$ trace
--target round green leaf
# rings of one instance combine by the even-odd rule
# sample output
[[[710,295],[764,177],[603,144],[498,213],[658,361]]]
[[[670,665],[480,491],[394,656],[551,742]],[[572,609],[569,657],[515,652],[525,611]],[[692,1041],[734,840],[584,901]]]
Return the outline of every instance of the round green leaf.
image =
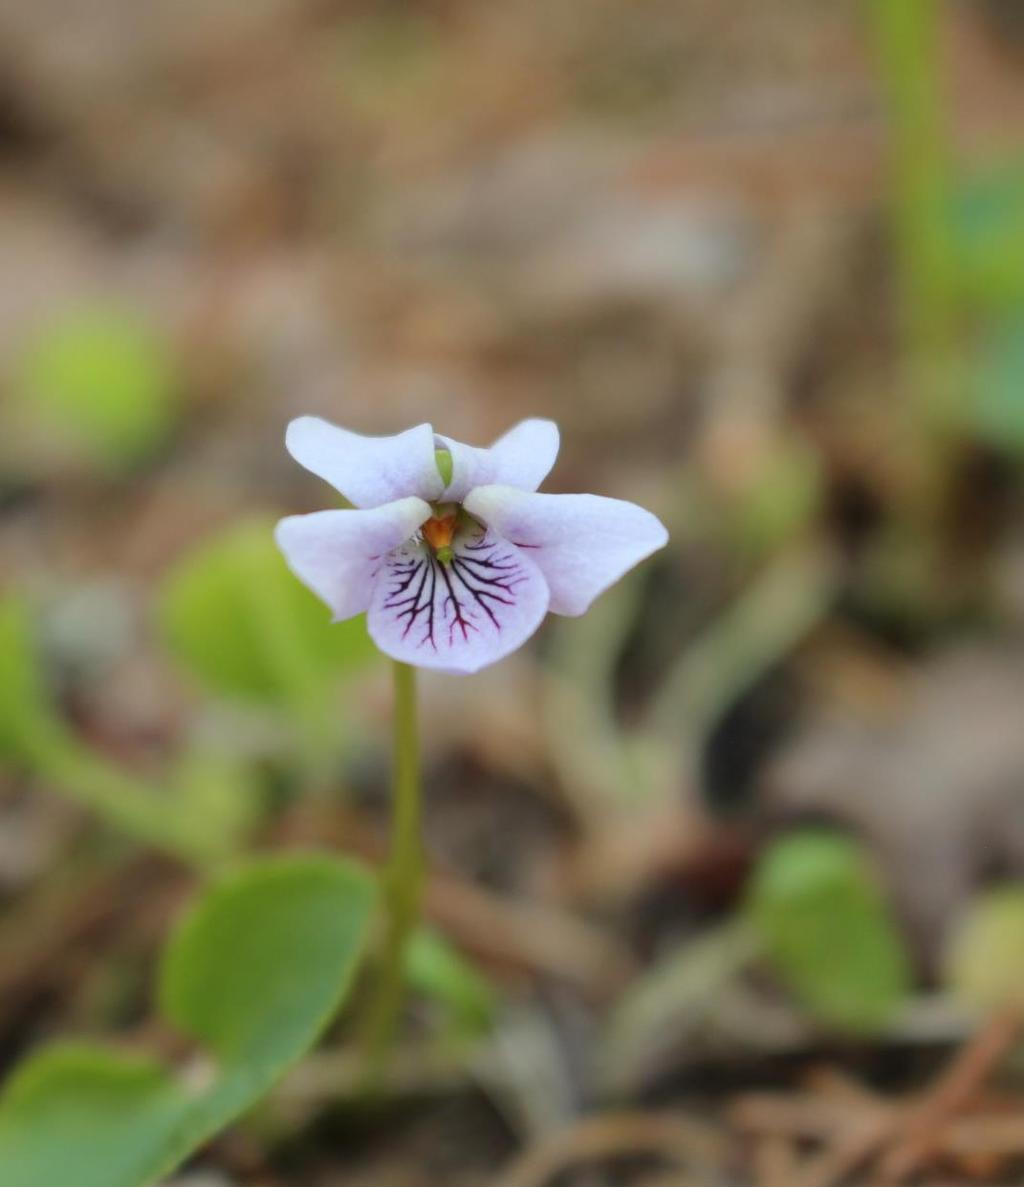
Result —
[[[158,608],[165,635],[178,658],[214,692],[254,700],[275,702],[300,699],[305,692],[366,664],[376,653],[361,617],[333,625],[328,609],[289,572],[273,540],[274,520],[257,516],[234,525],[205,542],[179,562],[165,580]]]
[[[370,876],[348,862],[328,857],[291,856],[261,860],[221,880],[192,908],[169,945],[162,973],[159,998],[169,1020],[207,1047],[205,1061],[191,1060],[188,1080],[153,1062],[95,1046],[65,1045],[36,1056],[15,1074],[0,1100],[0,1183],[14,1187],[146,1187],[166,1175],[227,1124],[257,1101],[287,1068],[312,1046],[348,991],[363,948],[375,896]]]
[[[1024,886],[1014,885],[987,892],[975,901],[954,934],[947,958],[947,975],[951,988],[968,1003],[982,1010],[995,1010],[1009,1006],[1024,1009]]]
[[[1018,314],[997,322],[982,335],[977,345],[975,356],[974,399],[970,409],[972,425],[977,435],[996,449],[1019,458],[1024,457],[1024,316]]]
[[[166,1133],[181,1121],[185,1109],[181,1091],[163,1067],[146,1059],[124,1056],[98,1045],[67,1044],[45,1051],[23,1066],[7,1086],[0,1109],[0,1181],[13,1187],[40,1187],[69,1182],[84,1187],[109,1187],[147,1182],[154,1162],[153,1147],[166,1141]]]
[[[28,346],[17,369],[13,392],[39,432],[48,431],[104,469],[119,470],[146,457],[164,441],[176,417],[177,387],[171,355],[155,333],[135,315],[126,311],[89,308],[66,313],[41,330]]]
[[[359,949],[373,895],[366,875],[337,859],[300,857],[258,861],[245,874],[228,877],[208,891],[179,927],[166,950],[160,980],[161,1012],[182,1030],[205,1043],[226,1063],[243,1060],[250,1065],[263,1057],[279,1063],[282,1054],[304,1044],[302,1038],[312,1026],[318,1031],[333,1008],[343,978]]]
[[[980,174],[961,184],[951,203],[950,240],[961,288],[968,299],[983,307],[1006,308],[1017,306],[1024,297],[1024,268],[1020,265],[1024,254],[1024,163],[1014,160]]]
[[[775,971],[813,1013],[826,1022],[853,1032],[870,1032],[883,1026],[910,991],[911,979],[907,954],[887,909],[877,877],[861,847],[846,837],[822,831],[809,830],[782,838],[767,848],[753,876],[746,909]]]

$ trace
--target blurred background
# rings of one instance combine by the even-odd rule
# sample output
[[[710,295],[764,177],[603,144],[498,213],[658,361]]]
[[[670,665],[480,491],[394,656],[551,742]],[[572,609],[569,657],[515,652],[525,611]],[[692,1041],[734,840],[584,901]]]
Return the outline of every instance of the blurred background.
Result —
[[[172,919],[206,874],[242,852],[320,846],[379,860],[388,820],[389,673],[358,622],[339,628],[285,570],[269,538],[275,516],[325,507],[333,494],[284,453],[286,421],[313,412],[364,433],[392,433],[417,422],[481,445],[529,414],[559,421],[563,451],[546,489],[622,496],[654,509],[670,527],[672,544],[578,619],[550,619],[527,649],[475,678],[423,676],[430,920],[409,970],[414,998],[382,1108],[359,1108],[344,1023],[258,1114],[218,1141],[175,1181],[183,1187],[542,1187],[1017,1182],[1024,1173],[1024,1063],[1019,1059],[1024,927],[1024,17],[1015,0],[732,0],[518,0],[513,4],[331,0],[5,0],[0,12],[0,1059],[4,1072],[54,1035],[88,1034],[167,1044],[150,1006],[153,965]]]

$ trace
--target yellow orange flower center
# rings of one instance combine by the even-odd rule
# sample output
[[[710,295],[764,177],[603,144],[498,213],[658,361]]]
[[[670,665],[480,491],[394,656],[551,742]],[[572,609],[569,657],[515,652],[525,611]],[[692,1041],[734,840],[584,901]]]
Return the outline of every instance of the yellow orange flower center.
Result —
[[[458,518],[456,513],[452,513],[441,516],[433,516],[424,523],[421,530],[424,538],[435,552],[445,549],[450,549],[455,533]]]

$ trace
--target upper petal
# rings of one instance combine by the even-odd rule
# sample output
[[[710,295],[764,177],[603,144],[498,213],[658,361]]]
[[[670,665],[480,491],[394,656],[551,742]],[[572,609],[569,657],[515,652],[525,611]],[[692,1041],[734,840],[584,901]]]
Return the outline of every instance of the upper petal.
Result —
[[[443,484],[436,465],[434,435],[430,424],[423,424],[393,436],[373,437],[353,433],[314,416],[304,416],[291,421],[286,431],[286,448],[299,463],[331,484],[356,507],[369,509],[410,495],[431,501],[441,494]]]
[[[452,455],[452,481],[444,492],[443,499],[459,502],[476,486],[499,483],[534,492],[553,467],[559,448],[559,429],[552,420],[533,418],[518,423],[489,447],[483,448],[473,447],[443,436],[438,436]]]
[[[418,497],[410,497],[368,510],[328,510],[283,518],[276,526],[275,538],[292,572],[321,598],[331,609],[337,622],[367,610],[370,604],[374,577],[381,567],[383,557],[415,534],[417,528],[432,514],[429,505]]]
[[[367,620],[369,633],[381,650],[394,658],[413,665],[457,673],[472,673],[494,662],[520,646],[537,629],[548,607],[548,588],[538,568],[530,557],[479,527],[455,543],[452,561],[443,565],[423,541],[409,542],[393,552],[377,576]]]
[[[669,535],[659,519],[645,509],[625,501],[586,494],[541,494],[524,492],[508,486],[491,485],[473,490],[464,503],[467,510],[520,549],[527,549],[545,577],[551,593],[550,611],[567,615],[581,615],[593,600],[636,564],[666,544]]]

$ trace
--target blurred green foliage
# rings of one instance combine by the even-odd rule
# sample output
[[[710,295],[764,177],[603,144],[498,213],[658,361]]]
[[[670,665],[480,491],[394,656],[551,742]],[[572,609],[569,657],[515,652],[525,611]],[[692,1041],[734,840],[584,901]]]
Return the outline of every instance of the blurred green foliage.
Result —
[[[947,978],[950,988],[967,1003],[980,1010],[996,1010],[1007,1007],[1024,1009],[1024,885],[1012,885],[984,892],[974,900],[954,934],[947,957]]]
[[[1024,458],[1024,304],[1018,311],[994,322],[980,333],[976,351],[973,399],[970,406],[970,420],[975,436],[1000,452],[1016,458]]]
[[[364,616],[333,624],[325,606],[289,572],[273,540],[273,519],[255,516],[236,523],[199,545],[167,574],[159,599],[158,615],[171,651],[210,693],[279,704],[307,696],[312,689],[319,695],[335,680],[364,667],[378,654],[366,630]]]
[[[50,434],[66,447],[100,470],[117,474],[152,455],[170,433],[178,413],[178,384],[173,354],[155,332],[135,314],[125,310],[87,307],[66,312],[41,329],[27,346],[17,364],[13,388],[21,419],[29,424],[30,435]]]
[[[1024,162],[1012,160],[961,181],[952,197],[948,228],[956,267],[959,291],[969,305],[982,310],[1016,307],[1024,303]]]
[[[169,650],[211,695],[283,709],[297,735],[294,752],[295,766],[303,770],[311,784],[323,784],[351,729],[332,694],[344,680],[364,670],[379,654],[369,637],[363,616],[334,624],[326,607],[290,573],[274,541],[272,517],[253,516],[237,521],[200,544],[169,571],[159,593],[157,614]]]
[[[0,760],[25,762],[48,748],[63,731],[63,726],[53,709],[42,678],[42,672],[35,653],[33,631],[28,608],[22,600],[11,594],[0,596]]]
[[[124,770],[83,743],[68,727],[45,686],[43,667],[38,658],[34,625],[26,603],[13,593],[0,598],[0,760],[33,773],[51,787],[136,839],[197,865],[215,863],[235,849],[258,801],[249,773],[226,756],[189,756],[165,786],[157,786]]]
[[[470,1033],[478,1033],[486,1029],[493,1018],[497,1005],[495,992],[490,982],[440,933],[422,927],[413,936],[406,953],[406,975],[410,985],[419,992],[448,1008],[458,1029]]]
[[[263,859],[223,879],[205,893],[171,938],[160,975],[159,1000],[164,1019],[204,1046],[210,1061],[194,1065],[189,1081],[175,1076],[157,1062],[91,1044],[68,1044],[45,1051],[21,1067],[0,1099],[0,1170],[9,1187],[50,1187],[65,1183],[81,1187],[143,1187],[169,1173],[204,1142],[259,1099],[279,1076],[315,1042],[349,990],[361,955],[374,900],[372,880],[356,866],[326,856]]]
[[[745,910],[776,973],[822,1021],[855,1033],[870,1033],[885,1025],[912,990],[911,970],[904,945],[887,909],[879,883],[865,850],[851,839],[821,830],[809,830],[788,835],[771,844],[761,857],[750,886]]]

